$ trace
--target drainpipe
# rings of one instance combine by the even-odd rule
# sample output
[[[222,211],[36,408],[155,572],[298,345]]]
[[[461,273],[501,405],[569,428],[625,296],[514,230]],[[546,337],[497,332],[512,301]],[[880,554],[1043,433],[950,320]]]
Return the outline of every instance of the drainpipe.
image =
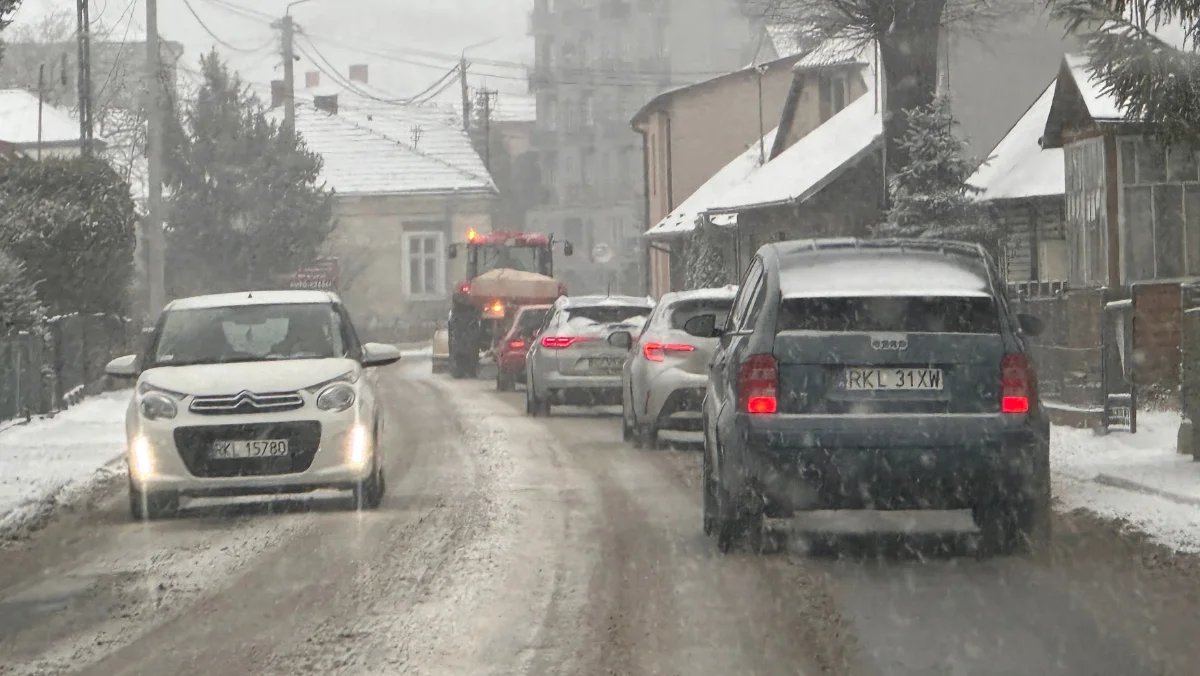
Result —
[[[672,122],[669,110],[665,111],[666,133],[666,170],[668,213],[672,212],[676,206],[673,196],[673,163],[672,140]]]
[[[650,220],[651,207],[650,202],[650,179],[649,175],[650,167],[648,152],[648,132],[635,126],[633,130],[640,135],[642,140],[643,160],[643,194],[644,220],[645,224],[643,234],[652,227]],[[647,296],[651,295],[652,290],[651,245],[645,245],[643,251],[643,290]]]

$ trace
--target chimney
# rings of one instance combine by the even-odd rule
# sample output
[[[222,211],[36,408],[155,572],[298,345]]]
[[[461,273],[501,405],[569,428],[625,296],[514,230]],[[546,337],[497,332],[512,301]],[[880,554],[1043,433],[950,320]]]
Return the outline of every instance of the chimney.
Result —
[[[285,83],[281,80],[271,80],[271,110],[280,107],[285,102]]]
[[[310,71],[305,73],[305,87],[308,89],[319,87],[320,83],[320,71]]]
[[[368,64],[354,64],[349,67],[349,78],[351,81],[365,84],[369,84],[368,79]]]
[[[316,109],[323,111],[331,115],[338,115],[338,97],[336,93],[330,95],[322,95],[314,96],[313,102]]]

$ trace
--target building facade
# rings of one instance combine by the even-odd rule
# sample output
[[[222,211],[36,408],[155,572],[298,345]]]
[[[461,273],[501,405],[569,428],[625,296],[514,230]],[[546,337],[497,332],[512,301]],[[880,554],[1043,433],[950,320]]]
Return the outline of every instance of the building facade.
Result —
[[[738,0],[535,0],[529,27],[535,39],[535,64],[530,76],[530,91],[536,96],[537,118],[534,139],[542,188],[540,206],[527,214],[526,228],[571,241],[580,253],[560,274],[572,292],[646,292],[646,250],[640,236],[647,228],[644,157],[641,138],[630,128],[629,119],[647,102],[661,92],[746,67],[762,49],[764,29],[742,14]]]

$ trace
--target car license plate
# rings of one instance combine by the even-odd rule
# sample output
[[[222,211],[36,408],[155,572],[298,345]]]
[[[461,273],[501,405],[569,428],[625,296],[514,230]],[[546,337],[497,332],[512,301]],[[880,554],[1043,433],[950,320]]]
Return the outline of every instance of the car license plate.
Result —
[[[916,368],[847,368],[843,373],[841,383],[842,389],[854,391],[903,390],[910,391],[939,391],[944,388],[942,369]]]
[[[623,367],[624,362],[624,358],[591,358],[588,365],[593,369],[608,371],[619,370]]]
[[[286,457],[289,453],[288,440],[241,440],[219,441],[213,442],[210,448],[209,457],[213,459],[232,459]]]

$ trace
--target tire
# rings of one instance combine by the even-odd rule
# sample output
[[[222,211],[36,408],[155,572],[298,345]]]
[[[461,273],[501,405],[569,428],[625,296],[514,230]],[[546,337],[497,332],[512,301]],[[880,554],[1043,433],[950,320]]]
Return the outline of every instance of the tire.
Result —
[[[504,392],[510,392],[515,391],[515,379],[510,375],[506,375],[498,371],[497,376],[496,385],[497,391]]]
[[[622,419],[622,433],[624,442],[631,442],[635,436],[634,434],[633,427],[629,420],[623,416]]]
[[[529,416],[534,417],[544,417],[550,415],[550,405],[548,401],[542,400],[537,398],[532,385],[526,385],[526,411]]]
[[[180,499],[178,494],[173,492],[158,492],[144,493],[130,484],[129,491],[129,497],[131,518],[136,521],[148,521],[159,520],[177,515],[179,508]]]
[[[658,432],[657,427],[652,424],[633,425],[632,431],[634,446],[639,449],[654,450],[658,448]]]
[[[980,530],[980,554],[1003,556],[1028,552],[1038,536],[1037,529],[1042,516],[1036,500],[1000,500],[973,510],[974,517]]]
[[[702,469],[703,513],[702,521],[704,534],[708,536],[713,535],[715,529],[716,515],[715,483],[713,475],[707,440],[705,445]]]
[[[382,469],[377,469],[368,479],[355,486],[353,490],[353,500],[356,511],[367,510],[375,510],[379,508],[386,492],[386,483]]]
[[[756,508],[749,495],[735,495],[723,486],[719,476],[712,476],[710,482],[712,486],[713,514],[711,529],[716,538],[718,550],[723,554],[732,553],[740,547],[757,554],[763,551],[763,531],[764,517],[761,508]]]

